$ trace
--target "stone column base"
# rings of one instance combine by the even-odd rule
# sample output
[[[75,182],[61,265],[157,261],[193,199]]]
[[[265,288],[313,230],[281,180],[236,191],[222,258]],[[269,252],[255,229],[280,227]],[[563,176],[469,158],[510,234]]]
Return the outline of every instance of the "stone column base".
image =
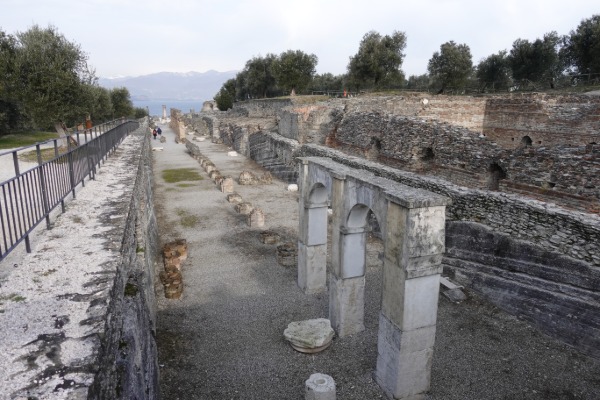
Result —
[[[310,294],[320,292],[326,290],[326,268],[327,246],[326,244],[307,246],[299,241],[298,244],[298,286],[303,290],[305,294]]]
[[[378,354],[376,370],[374,375],[376,381],[389,396],[395,399],[424,399],[424,394],[430,387],[430,376],[436,327],[435,325],[416,329],[409,331],[402,331],[384,315],[380,313],[378,340]]]
[[[334,329],[339,337],[347,336],[364,330],[364,300],[365,276],[343,279],[331,274],[329,284],[329,318]]]

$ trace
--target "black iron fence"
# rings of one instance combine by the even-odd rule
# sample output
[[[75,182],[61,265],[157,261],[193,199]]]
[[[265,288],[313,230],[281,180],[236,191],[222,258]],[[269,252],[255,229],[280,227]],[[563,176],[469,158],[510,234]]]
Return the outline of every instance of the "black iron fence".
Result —
[[[119,119],[64,137],[0,153],[0,158],[12,158],[14,173],[12,177],[0,183],[0,223],[2,234],[0,245],[0,261],[21,242],[25,242],[27,252],[31,252],[30,234],[43,220],[50,229],[50,214],[59,204],[65,212],[65,200],[70,193],[75,197],[78,184],[85,186],[85,178],[94,179],[96,170],[117,147],[128,134],[139,127],[138,121],[123,120]],[[20,159],[22,155],[34,151],[37,159],[34,167],[21,171],[23,163]],[[50,158],[46,155],[50,151]]]

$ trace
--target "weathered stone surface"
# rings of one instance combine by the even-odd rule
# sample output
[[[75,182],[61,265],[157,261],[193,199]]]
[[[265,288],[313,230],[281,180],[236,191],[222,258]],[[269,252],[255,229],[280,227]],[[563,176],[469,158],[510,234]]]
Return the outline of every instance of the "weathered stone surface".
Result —
[[[240,185],[254,185],[258,183],[258,179],[256,177],[252,172],[248,171],[242,171],[239,176],[238,181]]]
[[[235,210],[236,212],[241,214],[246,215],[250,214],[252,212],[253,208],[252,204],[249,202],[243,202],[235,205]]]
[[[280,239],[280,235],[272,231],[262,231],[264,232],[260,232],[260,241],[265,244],[276,244]]]
[[[298,259],[297,254],[297,247],[295,243],[291,242],[287,242],[283,244],[278,246],[277,247],[277,261],[280,265],[285,266],[289,266],[293,267],[297,266]]]
[[[228,193],[232,193],[234,190],[234,182],[232,177],[224,177],[224,179],[220,182],[220,186],[221,192]]]
[[[242,196],[235,192],[232,193],[227,195],[227,200],[229,203],[233,203],[237,204],[238,203],[242,203],[243,201]]]
[[[250,212],[252,213],[248,214],[247,221],[248,226],[253,227],[263,227],[265,224],[265,217],[264,213],[261,209],[257,208],[255,208]]]
[[[328,347],[335,333],[328,319],[320,318],[302,321],[291,322],[284,331],[284,338],[289,341],[293,348],[299,351],[309,353],[323,350]]]

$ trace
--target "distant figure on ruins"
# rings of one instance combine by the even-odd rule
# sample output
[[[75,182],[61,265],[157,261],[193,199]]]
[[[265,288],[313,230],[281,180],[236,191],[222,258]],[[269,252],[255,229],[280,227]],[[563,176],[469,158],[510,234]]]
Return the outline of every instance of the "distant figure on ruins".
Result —
[[[152,134],[155,141],[157,137],[157,130],[156,128],[152,130]]]
[[[159,136],[162,134],[162,131],[160,127],[157,127],[156,130]]]

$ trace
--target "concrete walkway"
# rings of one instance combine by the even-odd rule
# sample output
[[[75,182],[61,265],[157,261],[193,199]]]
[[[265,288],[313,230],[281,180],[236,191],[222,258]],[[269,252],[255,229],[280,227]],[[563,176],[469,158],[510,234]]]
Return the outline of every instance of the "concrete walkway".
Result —
[[[335,339],[331,347],[318,355],[298,354],[283,338],[283,332],[289,322],[327,316],[328,294],[304,295],[296,285],[296,268],[277,265],[276,246],[259,242],[259,229],[250,228],[200,166],[186,151],[185,145],[174,143],[174,133],[165,125],[160,125],[168,142],[152,141],[153,146],[164,147],[155,153],[156,202],[162,243],[182,237],[188,241],[189,255],[182,268],[184,291],[180,300],[166,300],[162,294],[162,287],[158,285],[158,319],[157,336],[161,369],[161,390],[163,399],[304,399],[304,383],[312,373],[320,372],[335,378],[338,400],[386,398],[372,378],[377,355],[377,330],[381,281],[381,242],[369,240],[365,301],[366,331],[341,339]],[[595,398],[600,391],[600,362],[581,356],[562,345],[544,337],[526,324],[471,296],[469,300],[458,305],[441,298],[432,379],[432,388],[426,399],[502,399]],[[239,186],[236,180],[242,170],[249,170],[260,175],[264,172],[259,166],[243,157],[228,157],[226,146],[207,141],[197,143],[202,153],[214,162],[223,175],[231,175],[235,181],[235,190],[246,200],[265,211],[266,227],[295,243],[298,223],[297,193],[286,191],[286,184],[276,179],[271,185]],[[193,182],[165,183],[161,171],[175,168],[193,168],[203,176],[204,180]]]

